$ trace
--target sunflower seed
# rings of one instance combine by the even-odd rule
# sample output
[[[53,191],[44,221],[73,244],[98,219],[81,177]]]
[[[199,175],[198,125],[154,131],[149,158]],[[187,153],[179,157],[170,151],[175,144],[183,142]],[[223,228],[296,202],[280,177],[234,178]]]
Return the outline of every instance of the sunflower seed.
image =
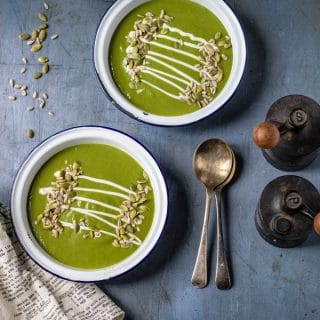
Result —
[[[28,42],[27,40],[27,45],[29,45],[29,46],[34,44],[35,42],[35,40],[29,40]]]
[[[15,101],[16,99],[16,97],[14,96],[8,96],[8,99],[12,101]]]
[[[25,90],[21,90],[21,95],[23,96],[27,96],[27,91]]]
[[[38,98],[38,100],[39,108],[42,109],[45,107],[45,100],[41,99],[43,98]]]
[[[27,85],[21,85],[21,90],[27,90],[28,86],[27,88]]]
[[[47,10],[49,9],[49,5],[45,2],[44,1],[43,5],[46,11]]]
[[[41,42],[45,41],[45,40],[47,36],[47,34],[45,30],[41,30],[39,34],[39,38]]]
[[[38,29],[43,30],[47,29],[48,28],[48,24],[46,23],[42,23],[39,27]]]
[[[47,22],[48,20],[47,16],[43,13],[41,11],[40,13],[39,11],[38,16],[41,21]]]
[[[26,72],[27,70],[27,68],[26,67],[22,67],[20,71],[21,74],[22,72],[22,74]]]
[[[56,114],[55,113],[50,111],[49,113],[48,111],[48,115],[51,117],[52,117]]]
[[[38,94],[35,90],[32,94],[32,98],[36,99],[38,95]]]
[[[28,106],[27,109],[27,111],[31,111],[30,112],[34,110],[35,108],[32,106]]]
[[[20,39],[22,40],[26,40],[30,39],[30,34],[26,33],[21,33],[19,36]]]
[[[48,64],[44,64],[42,67],[42,73],[44,74],[48,73],[49,69],[49,65]]]
[[[32,129],[28,129],[26,132],[27,137],[29,138],[33,138],[34,136],[34,131]]]
[[[42,46],[41,44],[36,44],[31,47],[31,52],[35,53],[33,52],[39,52],[37,51],[41,50]]]
[[[13,79],[9,79],[9,84],[12,89],[14,86],[14,80]]]
[[[42,73],[41,72],[37,72],[33,74],[33,78],[36,79],[38,79],[42,77]]]
[[[22,61],[25,65],[26,63],[27,65],[28,61],[26,57],[24,57],[23,56]]]
[[[36,40],[39,34],[38,30],[36,29],[35,28],[32,32],[31,37],[31,39]]]
[[[45,63],[49,61],[49,59],[48,58],[44,56],[40,56],[38,59],[39,62],[41,63]]]
[[[48,94],[47,93],[43,93],[42,95],[43,99],[47,100],[48,98]]]
[[[221,54],[221,58],[224,60],[227,60],[228,58],[228,56],[224,54]]]
[[[52,41],[53,40],[54,40],[58,38],[60,36],[57,34],[55,34],[50,37]]]

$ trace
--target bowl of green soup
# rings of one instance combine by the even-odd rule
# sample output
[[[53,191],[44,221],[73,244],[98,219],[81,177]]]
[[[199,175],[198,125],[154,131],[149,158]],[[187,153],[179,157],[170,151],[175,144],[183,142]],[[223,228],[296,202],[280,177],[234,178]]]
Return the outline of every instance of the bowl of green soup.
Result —
[[[193,123],[212,114],[223,106],[232,96],[238,86],[244,71],[246,56],[245,38],[240,24],[231,9],[221,0],[131,0],[117,0],[103,16],[97,31],[94,47],[94,64],[100,82],[113,103],[130,116],[147,123],[166,126],[177,126]]]
[[[132,269],[147,257],[159,239],[166,221],[168,202],[165,180],[153,156],[138,142],[128,135],[112,129],[101,127],[77,127],[56,134],[43,142],[31,152],[18,171],[12,189],[11,200],[12,220],[17,237],[27,254],[44,269],[63,278],[78,281],[98,281],[118,276]]]

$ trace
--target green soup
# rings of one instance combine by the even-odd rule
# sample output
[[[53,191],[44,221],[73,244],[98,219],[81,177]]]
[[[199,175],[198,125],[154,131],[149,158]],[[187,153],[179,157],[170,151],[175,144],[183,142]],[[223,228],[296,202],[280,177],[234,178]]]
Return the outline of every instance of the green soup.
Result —
[[[148,178],[142,167],[130,156],[124,152],[111,146],[99,144],[81,144],[66,149],[53,156],[38,172],[31,186],[28,199],[28,217],[33,234],[43,249],[51,256],[63,264],[82,269],[94,269],[106,267],[122,261],[133,253],[146,237],[153,220],[154,204],[153,192]]]
[[[125,97],[145,112],[165,116],[176,116],[191,113],[208,104],[219,94],[228,79],[232,65],[232,52],[231,41],[226,30],[218,18],[210,11],[204,7],[190,0],[151,0],[138,7],[127,15],[119,24],[113,36],[109,51],[109,60],[114,80]]]

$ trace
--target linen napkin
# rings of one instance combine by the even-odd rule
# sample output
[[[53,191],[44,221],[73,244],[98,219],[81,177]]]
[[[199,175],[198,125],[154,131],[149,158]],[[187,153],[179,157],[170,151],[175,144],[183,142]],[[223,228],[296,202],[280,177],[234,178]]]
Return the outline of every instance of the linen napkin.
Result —
[[[50,320],[67,320],[71,319],[84,320],[88,319],[93,320],[120,320],[124,319],[124,312],[107,296],[94,284],[73,282],[61,279],[54,276],[43,270],[30,259],[23,251],[14,235],[11,225],[10,213],[9,209],[0,203],[0,319],[5,320],[17,319]]]

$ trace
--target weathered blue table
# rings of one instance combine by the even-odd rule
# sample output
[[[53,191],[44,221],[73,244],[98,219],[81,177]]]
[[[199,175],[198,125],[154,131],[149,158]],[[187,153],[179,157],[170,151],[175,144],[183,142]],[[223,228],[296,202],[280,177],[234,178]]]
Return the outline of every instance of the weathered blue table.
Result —
[[[128,319],[295,319],[320,319],[319,281],[320,277],[320,239],[313,236],[302,246],[292,249],[279,249],[271,246],[262,240],[255,229],[253,217],[260,192],[271,179],[283,174],[269,165],[251,142],[251,131],[256,124],[264,119],[266,111],[273,101],[284,95],[295,93],[307,95],[319,102],[320,54],[320,2],[316,0],[297,0],[227,1],[234,10],[242,23],[247,40],[248,58],[244,77],[233,99],[218,113],[203,121],[188,127],[171,128],[155,127],[137,122],[119,111],[109,102],[96,78],[92,60],[92,50],[96,29],[100,19],[111,2],[99,0],[48,1],[50,6],[50,33],[60,33],[60,38],[47,44],[43,52],[51,58],[51,72],[39,82],[31,81],[32,72],[38,67],[31,63],[26,74],[20,75],[21,56],[32,57],[26,45],[22,45],[17,35],[38,25],[37,14],[42,8],[42,1],[0,0],[0,124],[0,201],[9,204],[10,190],[14,175],[24,158],[40,141],[59,130],[78,125],[91,124],[108,126],[122,130],[135,137],[154,153],[164,171],[168,184],[170,196],[170,206],[169,217],[165,231],[158,245],[149,258],[131,272],[119,278],[98,284],[126,311]],[[205,193],[193,174],[191,162],[193,151],[200,142],[211,137],[221,137],[231,144],[237,154],[238,174],[232,185],[223,194],[228,227],[227,236],[232,263],[234,284],[231,290],[223,292],[216,289],[213,278],[215,263],[214,246],[215,240],[211,241],[210,274],[209,285],[201,290],[192,288],[190,281],[199,241],[203,217]],[[30,95],[11,103],[7,98],[11,91],[8,87],[10,77],[21,83],[27,82],[39,90],[48,92],[49,99],[45,109],[28,112],[25,108],[33,103]],[[309,167],[298,173],[320,187],[320,158]],[[28,139],[24,131],[32,127],[36,133],[34,139]],[[215,219],[210,220],[211,239],[215,236]],[[55,112],[55,117],[48,117],[49,111]]]

